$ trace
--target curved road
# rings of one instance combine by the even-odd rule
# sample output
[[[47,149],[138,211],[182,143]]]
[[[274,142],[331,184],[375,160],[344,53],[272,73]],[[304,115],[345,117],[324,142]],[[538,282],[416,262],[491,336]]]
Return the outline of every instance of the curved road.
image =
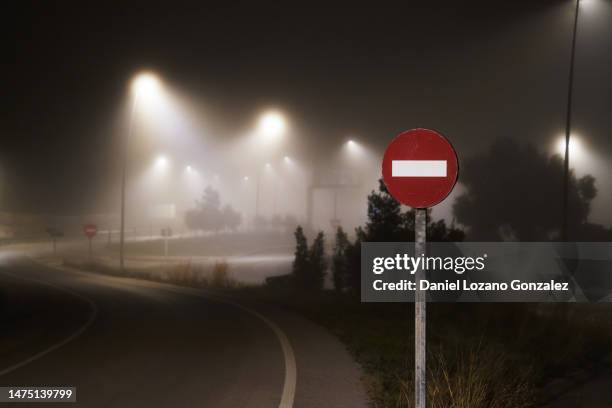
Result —
[[[22,257],[0,260],[0,314],[2,333],[0,340],[0,386],[77,386],[77,403],[68,406],[103,407],[278,407],[282,400],[287,404],[281,407],[345,407],[366,406],[366,398],[359,380],[360,371],[337,340],[316,325],[285,312],[267,310],[264,316],[250,310],[208,298],[203,292],[164,284],[104,276],[43,266]],[[281,341],[286,332],[290,355]]]

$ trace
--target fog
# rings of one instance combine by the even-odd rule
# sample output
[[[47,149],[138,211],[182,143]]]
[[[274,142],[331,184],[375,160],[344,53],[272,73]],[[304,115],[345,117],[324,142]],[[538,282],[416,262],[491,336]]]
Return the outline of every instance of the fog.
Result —
[[[460,164],[459,183],[451,195],[433,210],[433,216],[452,222],[454,200],[465,191],[460,172],[465,163],[503,137],[530,144],[550,155],[557,154],[564,133],[568,64],[573,8],[569,1],[534,4],[507,3],[504,7],[482,6],[476,12],[449,3],[442,7],[421,3],[408,10],[376,9],[307,9],[279,14],[263,10],[241,13],[192,13],[179,9],[165,15],[169,24],[157,24],[159,9],[130,10],[112,14],[113,25],[103,10],[96,10],[88,19],[70,20],[70,24],[25,12],[15,19],[33,31],[31,37],[17,30],[8,37],[20,50],[8,76],[12,79],[4,96],[13,109],[2,122],[3,148],[0,154],[0,208],[8,213],[91,217],[104,216],[111,230],[119,227],[122,156],[127,150],[127,229],[158,233],[163,226],[186,232],[185,217],[209,187],[218,192],[221,207],[227,204],[241,215],[240,229],[255,229],[257,214],[267,220],[291,218],[302,224],[327,231],[340,224],[349,232],[366,221],[367,194],[377,188],[382,154],[387,144],[402,131],[417,127],[434,128],[447,137],[457,150]],[[577,43],[570,166],[578,176],[593,174],[598,195],[591,201],[589,220],[609,227],[612,223],[610,116],[611,26],[612,7],[609,1],[595,0],[581,2]],[[133,81],[144,70],[156,76],[158,83],[135,103]]]
[[[156,86],[139,92],[133,88],[126,95],[126,109],[114,121],[125,123],[116,130],[127,142],[126,228],[142,234],[159,234],[161,228],[170,227],[178,234],[191,232],[184,220],[188,211],[196,208],[206,188],[211,188],[219,194],[220,206],[229,205],[241,215],[240,230],[255,229],[257,215],[262,220],[259,228],[284,229],[271,221],[287,219],[314,229],[330,231],[340,225],[350,231],[365,221],[367,205],[366,195],[376,187],[380,173],[379,152],[360,140],[357,135],[347,134],[345,140],[324,155],[316,155],[308,151],[307,144],[300,140],[304,135],[295,114],[275,106],[265,109],[254,109],[250,121],[227,122],[211,113],[196,95],[192,96],[178,84],[166,81],[155,73]],[[120,203],[119,180],[97,196],[99,202]],[[116,225],[107,228],[117,229]]]

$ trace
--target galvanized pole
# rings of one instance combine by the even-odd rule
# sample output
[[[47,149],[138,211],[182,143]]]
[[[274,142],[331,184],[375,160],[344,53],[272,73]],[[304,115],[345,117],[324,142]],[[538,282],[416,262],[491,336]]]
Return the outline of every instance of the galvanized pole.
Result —
[[[571,50],[570,61],[567,99],[566,112],[565,144],[564,167],[563,196],[561,241],[568,241],[569,237],[568,213],[569,209],[568,197],[569,193],[569,156],[571,124],[573,83],[575,59],[575,53],[580,0],[576,0],[573,30]]]
[[[259,167],[258,165],[256,172],[256,187],[255,208],[255,215],[254,219],[255,223],[255,228],[257,225],[257,221],[259,216],[260,188],[260,180],[261,176]]]
[[[121,192],[121,202],[120,225],[120,236],[119,255],[120,271],[124,272],[124,252],[125,230],[125,212],[126,190],[126,184],[128,160],[129,148],[129,142],[133,129],[134,115],[135,115],[138,98],[137,93],[134,97],[132,108],[129,121],[129,127],[127,135],[123,138],[122,161]]]
[[[425,278],[424,271],[421,263],[415,274],[415,281],[417,285],[415,295],[415,408],[426,408],[427,395],[426,374],[426,292],[419,289],[421,279]],[[426,227],[427,209],[415,209],[415,258],[420,257],[425,255],[426,245]]]

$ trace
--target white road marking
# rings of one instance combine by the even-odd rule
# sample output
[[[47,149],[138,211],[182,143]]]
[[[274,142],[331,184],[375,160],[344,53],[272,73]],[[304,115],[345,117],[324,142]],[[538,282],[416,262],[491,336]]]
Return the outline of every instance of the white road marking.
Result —
[[[287,336],[278,325],[260,313],[253,309],[227,299],[212,295],[202,290],[192,288],[176,286],[170,284],[138,280],[138,284],[148,283],[163,287],[168,290],[176,292],[204,298],[235,307],[256,317],[266,324],[273,332],[279,341],[283,354],[285,366],[285,374],[283,388],[278,408],[293,408],[297,379],[297,366],[294,352],[291,344]]]
[[[392,177],[447,177],[447,160],[392,160]]]
[[[297,378],[297,370],[294,352],[290,342],[287,336],[275,323],[256,311],[238,304],[233,304],[237,307],[255,316],[264,322],[274,333],[280,342],[284,357],[285,367],[285,374],[283,390],[278,408],[293,408]]]
[[[297,379],[297,366],[294,352],[291,344],[288,338],[281,328],[272,321],[260,313],[243,305],[224,298],[216,296],[199,289],[186,287],[182,287],[170,284],[131,278],[115,277],[99,274],[86,273],[76,269],[57,266],[45,265],[60,270],[66,270],[72,273],[76,273],[86,275],[89,277],[95,276],[106,279],[114,279],[121,280],[125,283],[126,280],[135,285],[147,287],[154,287],[158,289],[163,289],[174,292],[204,298],[232,306],[250,314],[262,321],[270,328],[277,338],[281,346],[284,358],[285,372],[283,388],[278,408],[293,408]]]
[[[0,376],[7,374],[32,362],[54,351],[80,336],[93,322],[97,316],[98,312],[98,308],[92,300],[82,295],[64,287],[57,286],[53,284],[37,279],[24,277],[5,272],[0,272],[15,278],[32,282],[42,285],[48,286],[60,291],[67,293],[87,303],[91,309],[91,313],[87,321],[77,330],[67,337],[44,350],[20,362],[0,371]]]

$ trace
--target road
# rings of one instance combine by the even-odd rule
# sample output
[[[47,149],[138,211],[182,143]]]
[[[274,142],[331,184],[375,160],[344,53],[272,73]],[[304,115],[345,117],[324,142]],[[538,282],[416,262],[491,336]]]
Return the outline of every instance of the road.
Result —
[[[261,311],[222,301],[200,291],[158,283],[98,275],[43,265],[21,255],[10,256],[5,253],[0,258],[0,268],[2,336],[0,342],[0,386],[77,386],[77,403],[68,406],[97,407],[351,407],[367,406],[358,368],[338,340],[313,323],[284,311],[268,309]],[[21,408],[28,404],[13,404]]]

